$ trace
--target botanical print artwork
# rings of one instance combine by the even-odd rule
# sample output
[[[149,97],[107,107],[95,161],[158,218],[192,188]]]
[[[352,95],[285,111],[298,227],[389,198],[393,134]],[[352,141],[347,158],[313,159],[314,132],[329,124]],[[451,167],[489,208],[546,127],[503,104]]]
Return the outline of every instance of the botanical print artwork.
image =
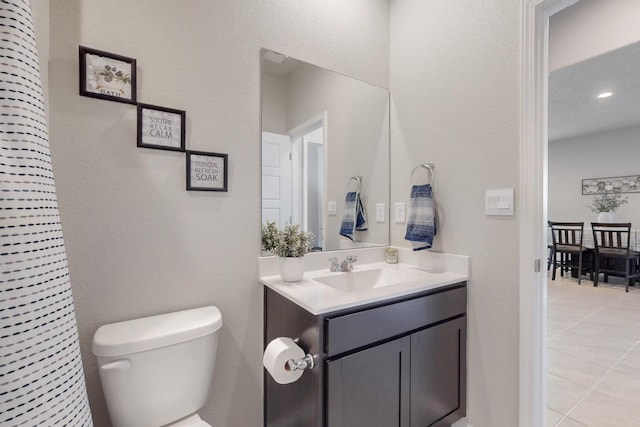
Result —
[[[116,59],[88,53],[86,55],[86,91],[107,96],[130,99],[132,98],[132,89],[131,64]]]

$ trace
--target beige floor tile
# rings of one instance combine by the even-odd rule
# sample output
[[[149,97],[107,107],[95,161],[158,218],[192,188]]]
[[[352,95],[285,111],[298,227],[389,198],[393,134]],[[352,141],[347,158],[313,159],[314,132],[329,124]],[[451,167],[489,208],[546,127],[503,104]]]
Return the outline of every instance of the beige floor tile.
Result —
[[[566,414],[589,392],[588,388],[552,374],[547,375],[548,380],[547,405],[550,409],[554,410],[561,414]]]
[[[602,283],[597,287],[593,287],[591,282],[583,279],[582,285],[578,285],[576,279],[567,279],[548,280],[548,321],[547,327],[548,363],[547,426],[562,427],[595,427],[640,426],[640,331],[640,290],[633,288],[626,294],[619,280],[613,278],[611,284]]]
[[[620,322],[608,322],[590,317],[568,328],[567,331],[587,337],[628,337],[636,340],[640,338],[640,329],[636,326],[627,324]]]
[[[615,368],[616,371],[620,371],[627,375],[636,377],[640,376],[640,342],[638,342],[633,349],[630,350],[618,363]]]
[[[640,405],[603,394],[592,390],[569,414],[571,418],[590,427],[623,427],[640,426]]]
[[[547,349],[548,361],[548,372],[552,374],[588,388],[593,387],[609,368],[608,366],[595,364],[565,353],[560,352],[552,349]]]
[[[630,376],[617,370],[612,370],[606,374],[602,380],[595,386],[594,390],[615,398],[628,401],[629,404],[640,406],[638,402],[638,396],[640,396],[640,379],[636,376]]]
[[[623,336],[591,334],[574,334],[572,328],[567,331],[556,334],[547,341],[547,345],[549,349],[555,350],[598,365],[611,366],[620,360],[636,341],[632,338]]]
[[[556,332],[562,332],[574,326],[580,322],[584,320],[584,316],[577,313],[565,312],[558,309],[553,311],[550,310],[547,317],[547,327],[552,330]]]
[[[547,408],[546,415],[545,425],[548,427],[553,427],[565,416],[562,414],[557,412],[550,408]]]
[[[570,418],[571,417],[566,417],[561,420],[561,422],[557,424],[557,427],[589,427],[588,425],[584,424]]]

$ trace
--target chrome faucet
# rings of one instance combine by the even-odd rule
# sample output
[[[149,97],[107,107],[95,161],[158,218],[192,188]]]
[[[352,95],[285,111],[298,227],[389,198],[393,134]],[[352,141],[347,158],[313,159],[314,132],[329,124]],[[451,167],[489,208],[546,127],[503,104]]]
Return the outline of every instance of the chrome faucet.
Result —
[[[343,263],[338,263],[337,257],[333,257],[328,259],[330,262],[330,272],[347,272],[353,270],[353,265],[357,260],[357,256],[353,255],[349,255],[341,262]]]

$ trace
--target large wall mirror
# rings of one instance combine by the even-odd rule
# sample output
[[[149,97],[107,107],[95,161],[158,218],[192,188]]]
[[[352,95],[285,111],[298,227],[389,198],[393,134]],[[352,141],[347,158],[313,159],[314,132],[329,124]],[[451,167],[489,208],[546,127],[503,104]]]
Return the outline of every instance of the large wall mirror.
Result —
[[[389,245],[389,152],[390,148],[389,127],[389,91],[370,84],[263,48],[261,55],[262,68],[262,223],[273,221],[281,227],[287,224],[301,224],[304,229],[314,233],[313,251],[323,251],[385,245]],[[366,217],[366,230],[353,232],[352,239],[340,234],[346,211],[352,213],[352,203],[344,203],[349,192],[358,192]]]

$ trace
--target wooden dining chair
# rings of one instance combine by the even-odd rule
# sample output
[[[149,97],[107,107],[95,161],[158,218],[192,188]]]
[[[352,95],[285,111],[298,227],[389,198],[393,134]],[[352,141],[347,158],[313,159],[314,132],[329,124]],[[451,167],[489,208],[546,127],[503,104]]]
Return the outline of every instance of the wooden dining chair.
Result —
[[[562,276],[564,275],[564,271],[570,271],[575,265],[575,257],[577,256],[578,260],[577,265],[577,274],[578,282],[580,285],[582,275],[588,273],[592,276],[593,272],[591,263],[585,264],[585,254],[591,251],[583,247],[583,236],[584,222],[555,222],[549,221],[549,225],[552,235],[552,247],[553,259],[551,263],[553,268],[552,273],[552,280],[555,280],[556,274],[556,269],[559,268]]]
[[[637,265],[640,259],[640,252],[630,249],[631,235],[631,223],[591,223],[593,234],[593,238],[595,249],[595,271],[594,286],[598,286],[599,273],[604,273],[605,281],[608,275],[621,276],[625,277],[625,287],[626,293],[636,279],[640,277],[640,270]]]

